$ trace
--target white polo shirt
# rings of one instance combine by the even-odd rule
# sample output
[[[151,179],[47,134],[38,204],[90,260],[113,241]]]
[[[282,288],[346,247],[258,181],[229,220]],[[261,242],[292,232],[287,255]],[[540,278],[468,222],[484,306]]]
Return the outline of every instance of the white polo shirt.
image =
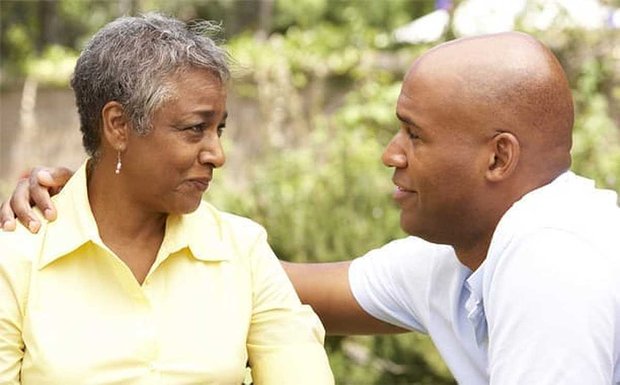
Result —
[[[473,273],[458,261],[451,246],[431,244],[413,236],[394,241],[353,261],[349,273],[350,285],[356,299],[367,312],[377,318],[404,328],[429,334],[458,382],[462,384],[611,385],[620,384],[620,213],[615,192],[595,189],[591,181],[567,172],[548,185],[529,193],[511,207],[501,220],[494,234],[485,262]]]

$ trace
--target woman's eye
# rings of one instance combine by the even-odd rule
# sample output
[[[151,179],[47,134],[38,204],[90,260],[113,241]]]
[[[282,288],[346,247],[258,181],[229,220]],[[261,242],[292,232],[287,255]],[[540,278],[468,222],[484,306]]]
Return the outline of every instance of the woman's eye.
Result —
[[[189,133],[193,135],[203,135],[207,131],[213,129],[213,125],[211,123],[204,122],[190,126],[186,126],[179,130]],[[223,132],[225,127],[225,123],[220,123],[216,128],[216,132],[218,136],[221,136]]]
[[[186,128],[185,130],[191,131],[195,133],[201,133],[206,129],[206,125],[203,123],[199,123],[201,124],[194,125]]]

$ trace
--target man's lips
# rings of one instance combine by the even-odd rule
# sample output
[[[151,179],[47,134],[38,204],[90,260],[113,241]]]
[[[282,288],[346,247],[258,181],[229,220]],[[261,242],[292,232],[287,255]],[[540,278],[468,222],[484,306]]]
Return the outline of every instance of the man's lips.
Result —
[[[416,193],[412,190],[408,190],[403,187],[396,185],[396,187],[393,194],[393,198],[398,201],[400,201],[406,199]]]

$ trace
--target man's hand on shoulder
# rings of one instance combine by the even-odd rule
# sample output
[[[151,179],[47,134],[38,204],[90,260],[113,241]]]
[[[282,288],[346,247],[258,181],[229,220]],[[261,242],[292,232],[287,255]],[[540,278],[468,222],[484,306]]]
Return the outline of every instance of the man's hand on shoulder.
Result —
[[[34,213],[31,206],[34,205],[40,209],[46,219],[53,221],[56,217],[57,213],[51,201],[51,196],[57,194],[67,182],[73,174],[73,171],[63,167],[52,168],[44,167],[35,167],[27,174],[19,180],[14,191],[9,199],[0,205],[0,229],[7,231],[13,231],[16,227],[16,218],[33,233],[37,233],[41,225]]]

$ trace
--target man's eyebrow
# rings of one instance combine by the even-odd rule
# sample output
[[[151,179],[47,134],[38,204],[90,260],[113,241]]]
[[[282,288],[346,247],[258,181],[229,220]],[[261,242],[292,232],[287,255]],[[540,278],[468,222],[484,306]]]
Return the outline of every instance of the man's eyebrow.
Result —
[[[420,128],[419,127],[413,120],[412,120],[401,115],[397,112],[396,111],[396,115],[397,119],[406,124],[412,126]]]

